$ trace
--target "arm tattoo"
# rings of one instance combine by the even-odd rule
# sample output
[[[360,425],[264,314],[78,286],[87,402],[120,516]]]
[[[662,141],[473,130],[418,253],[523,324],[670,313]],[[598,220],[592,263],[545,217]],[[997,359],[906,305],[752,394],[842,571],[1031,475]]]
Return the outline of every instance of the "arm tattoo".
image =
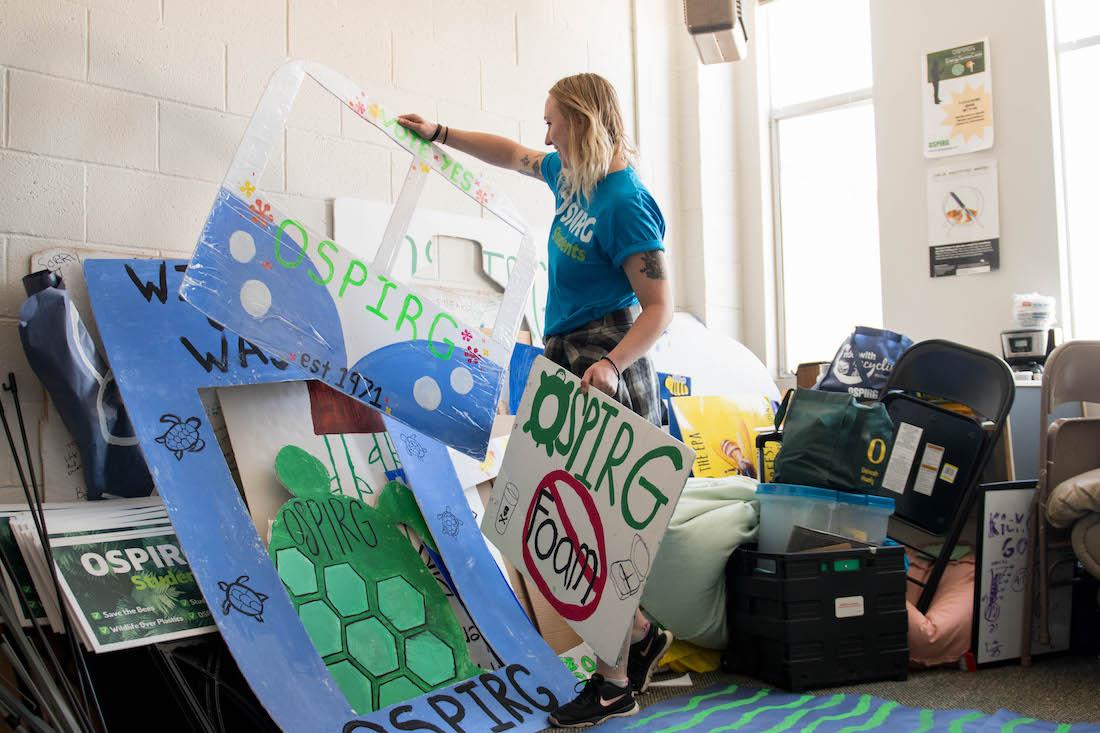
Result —
[[[520,158],[520,166],[517,171],[530,177],[542,179],[541,168],[541,161],[545,155],[539,154],[532,156],[526,153]]]
[[[658,280],[666,279],[661,251],[655,250],[645,252],[641,253],[643,264],[641,272],[651,279]]]

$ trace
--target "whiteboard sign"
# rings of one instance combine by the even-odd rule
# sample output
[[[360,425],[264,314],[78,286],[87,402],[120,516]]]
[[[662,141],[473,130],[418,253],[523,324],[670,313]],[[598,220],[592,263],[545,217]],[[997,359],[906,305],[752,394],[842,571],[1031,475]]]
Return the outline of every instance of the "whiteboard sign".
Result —
[[[1016,659],[1021,657],[1025,608],[1025,592],[1031,539],[1030,530],[1035,488],[988,489],[983,493],[978,557],[979,583],[977,589],[974,642],[977,664],[986,664]],[[1051,589],[1051,617],[1052,645],[1038,646],[1036,629],[1032,629],[1032,654],[1068,649],[1069,637],[1070,587]],[[1036,586],[1034,607],[1036,618],[1038,609],[1038,590]]]

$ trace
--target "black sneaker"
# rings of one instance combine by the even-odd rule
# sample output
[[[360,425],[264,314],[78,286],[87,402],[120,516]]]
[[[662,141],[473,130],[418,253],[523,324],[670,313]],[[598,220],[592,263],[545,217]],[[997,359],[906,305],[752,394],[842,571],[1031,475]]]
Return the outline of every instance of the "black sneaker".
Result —
[[[620,687],[607,681],[599,674],[595,674],[588,680],[577,685],[581,692],[574,700],[560,707],[549,715],[549,721],[554,727],[578,728],[598,725],[612,718],[631,716],[640,710],[629,687]]]
[[[634,692],[640,694],[646,692],[650,684],[651,677],[661,658],[672,644],[673,636],[669,631],[658,628],[656,623],[651,622],[649,630],[643,639],[630,645],[629,650],[627,670],[631,686]]]

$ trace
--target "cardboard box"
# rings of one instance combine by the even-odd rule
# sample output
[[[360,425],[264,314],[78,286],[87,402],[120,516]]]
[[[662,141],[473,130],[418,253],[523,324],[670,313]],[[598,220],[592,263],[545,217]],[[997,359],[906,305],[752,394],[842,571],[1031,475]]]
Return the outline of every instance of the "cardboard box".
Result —
[[[560,654],[580,644],[582,640],[576,633],[553,608],[537,588],[527,584],[517,569],[505,560],[505,564],[511,584],[519,602],[539,633],[555,653]],[[491,482],[482,482],[477,488],[483,503],[487,503],[492,486]]]
[[[533,586],[524,584],[536,627],[540,634],[555,653],[560,654],[573,648],[582,642],[581,638],[553,608],[537,588]]]

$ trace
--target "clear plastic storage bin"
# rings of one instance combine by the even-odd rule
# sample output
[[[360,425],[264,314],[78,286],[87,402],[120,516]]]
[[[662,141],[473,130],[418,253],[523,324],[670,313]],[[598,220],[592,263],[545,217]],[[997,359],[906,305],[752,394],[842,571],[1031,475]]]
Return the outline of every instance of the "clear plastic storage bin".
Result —
[[[883,497],[845,492],[837,492],[836,502],[829,528],[830,532],[875,545],[882,545],[886,538],[889,518],[894,513],[895,503],[893,499]]]
[[[828,532],[837,498],[837,491],[795,485],[762,483],[757,487],[757,496],[760,502],[760,518],[758,542],[759,552],[785,553],[793,526],[797,525]]]

